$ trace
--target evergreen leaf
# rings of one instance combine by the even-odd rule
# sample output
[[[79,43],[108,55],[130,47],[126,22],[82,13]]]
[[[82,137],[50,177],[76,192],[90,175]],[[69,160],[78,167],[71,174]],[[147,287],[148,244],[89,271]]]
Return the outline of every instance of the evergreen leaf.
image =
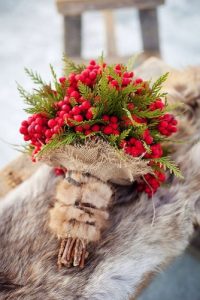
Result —
[[[71,73],[76,73],[74,74],[80,73],[85,69],[85,65],[84,64],[78,65],[80,64],[75,64],[75,62],[73,62],[70,58],[65,55],[63,55],[64,70],[64,74],[67,76]]]
[[[25,71],[26,73],[31,79],[34,83],[40,85],[45,86],[46,84],[42,79],[40,75],[36,72],[34,72],[31,70],[27,68],[25,68]]]
[[[157,158],[153,159],[153,161],[160,164],[160,165],[164,170],[169,169],[170,173],[173,173],[177,178],[184,179],[183,175],[182,175],[180,170],[176,164],[172,161],[171,162],[170,157],[168,157],[164,156],[166,157]]]
[[[127,129],[122,131],[118,138],[119,143],[120,141],[126,139],[128,137],[131,130],[131,128],[129,128]]]
[[[138,58],[138,54],[134,55],[131,57],[129,59],[126,66],[127,67],[127,71],[132,71],[136,62],[137,58]]]
[[[80,81],[78,83],[78,88],[82,96],[86,99],[91,99],[93,95],[91,88],[84,84]]]

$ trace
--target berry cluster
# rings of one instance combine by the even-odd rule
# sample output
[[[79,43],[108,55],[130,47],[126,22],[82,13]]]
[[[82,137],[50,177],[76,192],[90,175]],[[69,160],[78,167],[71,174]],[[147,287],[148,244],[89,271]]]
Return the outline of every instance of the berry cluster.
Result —
[[[48,128],[48,118],[45,116],[41,114],[35,114],[31,116],[26,120],[22,121],[20,129],[20,133],[24,135],[24,140],[26,141],[30,141],[32,146],[34,147],[34,149],[32,155],[32,160],[35,161],[35,155],[40,151],[43,144],[45,144],[46,140],[46,134],[49,129]]]
[[[176,128],[177,122],[177,121],[174,117],[174,116],[170,114],[166,114],[161,117],[160,116],[160,121],[158,127],[159,132],[163,135],[168,136],[169,136],[174,133],[177,132],[177,126]]]
[[[138,191],[144,191],[150,196],[157,190],[161,183],[165,181],[165,176],[162,169],[157,171],[158,167],[153,160],[163,157],[163,151],[160,136],[164,138],[177,131],[177,122],[173,115],[166,113],[167,104],[162,101],[162,95],[154,93],[151,89],[148,82],[136,77],[133,72],[128,71],[126,66],[119,64],[112,66],[108,66],[104,63],[98,63],[94,60],[91,60],[88,66],[76,67],[66,76],[59,78],[55,85],[55,91],[49,86],[49,98],[51,102],[51,114],[44,108],[44,104],[41,99],[41,113],[37,112],[21,123],[20,133],[24,135],[24,141],[30,141],[31,148],[34,148],[32,155],[33,161],[38,152],[47,144],[51,143],[55,137],[65,137],[70,135],[79,141],[91,136],[96,135],[102,137],[114,146],[124,150],[126,154],[143,159],[148,159],[149,163],[152,167],[156,166],[154,174],[148,174],[138,180]],[[57,175],[63,174],[63,170],[59,168],[55,170]],[[156,133],[160,134],[158,141]],[[34,110],[34,103],[32,104],[32,110]],[[71,69],[74,64],[70,64]],[[52,103],[52,93],[54,98]],[[148,97],[148,103],[145,102]]]
[[[157,190],[163,182],[165,182],[166,177],[164,173],[162,172],[155,171],[155,176],[151,175],[153,174],[148,174],[144,175],[144,176],[143,180],[139,181],[137,186],[137,190],[140,192],[144,191],[144,192],[148,194],[149,197],[151,197]]]

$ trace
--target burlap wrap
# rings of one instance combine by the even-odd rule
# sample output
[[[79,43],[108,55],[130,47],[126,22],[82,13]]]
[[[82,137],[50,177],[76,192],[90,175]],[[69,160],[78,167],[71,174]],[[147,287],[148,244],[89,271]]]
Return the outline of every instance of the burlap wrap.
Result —
[[[55,149],[49,150],[47,152],[41,153],[37,159],[53,166],[62,166],[70,170],[90,173],[92,175],[97,177],[105,182],[110,181],[122,185],[130,184],[137,178],[147,173],[152,172],[151,166],[148,166],[148,161],[143,160],[140,158],[135,158],[130,156],[126,154],[122,151],[116,149],[103,140],[89,140],[83,144],[85,145],[78,144],[74,145],[64,145],[60,147]]]

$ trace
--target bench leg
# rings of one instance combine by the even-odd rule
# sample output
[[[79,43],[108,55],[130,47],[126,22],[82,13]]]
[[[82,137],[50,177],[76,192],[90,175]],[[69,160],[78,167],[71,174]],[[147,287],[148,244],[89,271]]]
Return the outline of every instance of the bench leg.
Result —
[[[139,15],[140,23],[142,34],[143,50],[147,52],[153,52],[159,54],[160,54],[159,38],[158,23],[157,10],[158,9],[154,8],[153,9],[149,9],[139,10]]]
[[[64,16],[64,48],[66,55],[74,57],[76,56],[80,57],[81,55],[81,15],[77,15],[79,16]]]

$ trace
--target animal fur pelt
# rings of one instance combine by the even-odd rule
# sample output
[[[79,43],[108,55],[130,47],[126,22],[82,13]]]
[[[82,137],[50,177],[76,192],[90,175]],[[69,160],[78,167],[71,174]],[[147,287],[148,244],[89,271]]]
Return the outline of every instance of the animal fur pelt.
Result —
[[[186,115],[187,126],[191,121],[191,129],[185,132],[188,138],[188,142],[177,147],[174,159],[179,162],[185,178],[182,182],[168,176],[172,183],[169,188],[161,188],[150,201],[145,195],[137,195],[133,186],[126,187],[114,186],[113,204],[108,223],[108,228],[104,230],[101,241],[95,247],[95,251],[88,258],[85,268],[81,272],[78,268],[68,269],[62,268],[59,272],[56,265],[58,244],[57,240],[48,229],[49,215],[49,209],[53,204],[55,189],[59,179],[55,177],[51,168],[43,165],[33,176],[7,195],[0,203],[0,299],[9,300],[33,300],[37,299],[60,300],[64,299],[73,300],[77,299],[104,300],[124,300],[135,294],[140,283],[148,272],[156,270],[165,263],[180,254],[187,246],[196,226],[200,224],[200,161],[199,157],[200,149],[199,136],[200,114],[197,106],[192,116]],[[188,104],[193,103],[194,99],[184,99]],[[197,96],[195,104],[198,105]]]

